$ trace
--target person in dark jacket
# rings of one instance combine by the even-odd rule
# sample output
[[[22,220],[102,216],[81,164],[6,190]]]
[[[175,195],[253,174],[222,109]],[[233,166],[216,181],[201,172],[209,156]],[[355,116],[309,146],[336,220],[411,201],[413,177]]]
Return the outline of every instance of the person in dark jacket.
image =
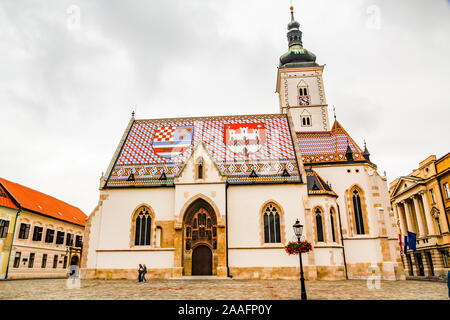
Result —
[[[447,281],[448,293],[450,299],[450,271],[448,271],[447,277]]]
[[[147,281],[145,277],[145,276],[147,272],[147,268],[145,264],[143,266],[142,277],[142,281],[145,282]]]
[[[138,281],[140,282],[144,281],[142,280],[143,276],[143,270],[144,270],[142,265],[140,264],[139,263],[138,276]]]

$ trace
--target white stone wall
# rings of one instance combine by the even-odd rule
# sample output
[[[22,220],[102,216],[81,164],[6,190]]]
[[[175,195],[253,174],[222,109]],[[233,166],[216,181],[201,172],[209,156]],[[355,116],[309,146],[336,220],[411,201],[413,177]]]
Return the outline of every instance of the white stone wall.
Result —
[[[273,201],[282,208],[284,214],[282,218],[284,221],[284,234],[286,241],[296,240],[292,227],[297,218],[304,224],[304,209],[301,199],[306,192],[306,185],[299,185],[291,184],[289,185],[265,185],[231,186],[228,189],[228,231],[229,267],[239,267],[282,266],[298,266],[298,258],[289,257],[284,250],[283,244],[263,244],[264,239],[261,239],[263,233],[261,219],[261,214],[264,204],[269,201]]]

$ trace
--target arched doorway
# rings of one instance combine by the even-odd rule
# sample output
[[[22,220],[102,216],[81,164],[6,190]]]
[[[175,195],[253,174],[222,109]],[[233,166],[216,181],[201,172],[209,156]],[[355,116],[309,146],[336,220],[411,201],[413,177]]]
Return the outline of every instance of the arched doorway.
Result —
[[[217,226],[217,220],[215,212],[211,205],[203,199],[199,198],[190,205],[187,209],[184,216],[183,223],[183,275],[216,275],[218,259],[217,252],[217,241],[218,237]]]
[[[192,275],[212,275],[212,254],[211,250],[208,246],[204,245],[200,245],[193,249],[192,258]]]
[[[73,255],[75,256],[72,256],[70,263],[71,267],[73,265],[78,265],[79,259],[77,255]]]

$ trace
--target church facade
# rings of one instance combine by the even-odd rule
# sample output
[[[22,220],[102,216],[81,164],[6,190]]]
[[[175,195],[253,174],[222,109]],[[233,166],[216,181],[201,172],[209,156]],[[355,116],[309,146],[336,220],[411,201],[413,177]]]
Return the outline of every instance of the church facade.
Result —
[[[185,276],[208,275],[246,279],[282,279],[299,278],[298,256],[288,256],[283,247],[288,241],[296,241],[292,226],[298,218],[304,226],[303,238],[312,243],[313,250],[303,256],[305,278],[333,280],[363,278],[376,275],[388,280],[404,279],[394,218],[390,205],[386,177],[380,175],[365,146],[363,151],[337,121],[330,127],[322,73],[325,67],[317,64],[315,55],[304,48],[299,24],[292,13],[288,26],[289,51],[280,57],[277,79],[280,113],[252,115],[158,119],[136,119],[133,114],[107,170],[100,180],[100,200],[87,220],[82,261],[82,275],[86,278],[113,279],[136,279],[138,264],[147,264],[149,278],[180,278]]]

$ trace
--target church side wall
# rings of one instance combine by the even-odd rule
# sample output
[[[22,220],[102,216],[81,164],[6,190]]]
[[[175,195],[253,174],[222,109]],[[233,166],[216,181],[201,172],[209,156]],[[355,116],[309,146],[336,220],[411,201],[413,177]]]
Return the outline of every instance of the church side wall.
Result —
[[[302,198],[307,192],[306,185],[261,185],[239,186],[228,186],[228,246],[230,275],[234,278],[250,278],[254,279],[267,278],[297,278],[299,274],[299,258],[295,255],[289,256],[284,249],[284,243],[295,239],[292,227],[296,220],[305,221]],[[281,209],[281,223],[282,243],[264,243],[264,236],[262,216],[263,207],[269,202],[273,202]],[[312,268],[308,264],[306,256],[304,254],[305,269]]]
[[[132,189],[103,190],[104,199],[99,209],[100,214],[92,218],[90,229],[88,254],[86,270],[84,272],[86,278],[115,279],[137,279],[137,270],[139,263],[146,264],[149,270],[148,278],[155,277],[159,278],[171,276],[173,264],[173,248],[159,248],[155,247],[155,234],[157,225],[166,226],[167,238],[173,228],[174,212],[174,188],[138,188]],[[136,247],[132,246],[132,218],[135,211],[143,205],[149,207],[154,215],[151,234],[152,241],[150,246],[142,246]]]
[[[400,279],[403,271],[397,256],[395,230],[392,225],[393,223],[386,182],[373,168],[368,165],[353,164],[355,165],[338,165],[318,166],[314,168],[325,180],[330,182],[333,189],[339,196],[337,200],[340,209],[347,266],[349,278],[365,278],[377,272],[373,265],[378,268],[383,279]],[[354,219],[351,206],[351,196],[349,191],[353,186],[357,186],[363,190],[363,211],[366,215],[368,230],[365,235],[357,235],[353,224]]]

